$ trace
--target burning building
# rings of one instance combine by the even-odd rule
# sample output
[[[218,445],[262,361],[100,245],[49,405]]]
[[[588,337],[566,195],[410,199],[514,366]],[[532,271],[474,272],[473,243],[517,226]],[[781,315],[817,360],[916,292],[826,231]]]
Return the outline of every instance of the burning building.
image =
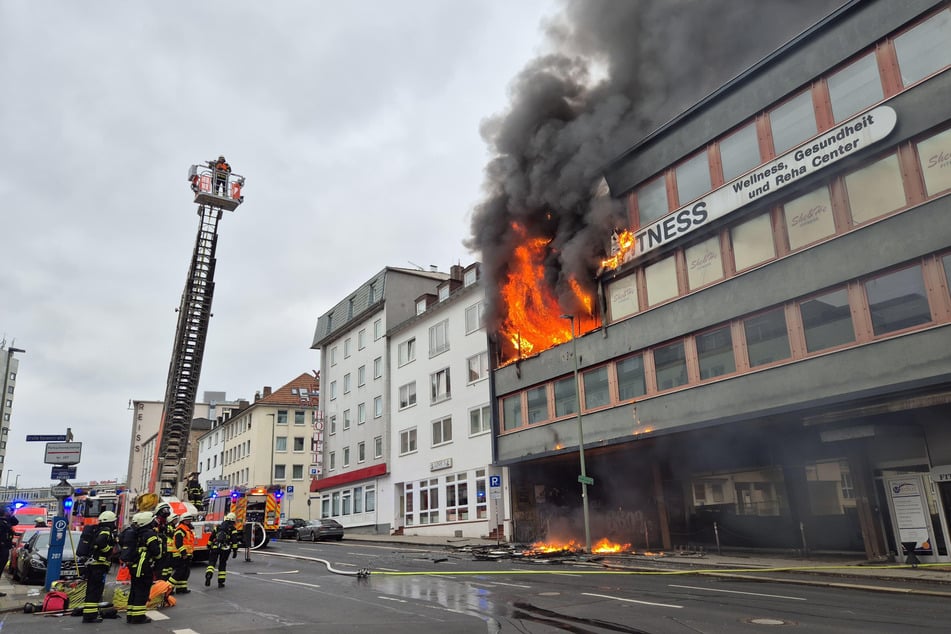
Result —
[[[951,222],[951,122],[945,105],[951,92],[951,9],[945,1],[788,3],[829,14],[731,79],[693,71],[746,62],[723,41],[738,28],[778,47],[794,18],[773,3],[742,4],[745,15],[716,15],[706,2],[691,16],[680,3],[633,3],[642,14],[618,16],[574,7],[574,24],[551,29],[579,55],[596,49],[608,79],[595,82],[577,56],[543,57],[517,80],[512,113],[485,126],[498,157],[488,168],[487,198],[474,215],[471,245],[481,250],[488,287],[496,366],[492,374],[497,464],[510,467],[515,538],[522,542],[582,540],[578,442],[586,447],[592,537],[643,549],[691,544],[862,552],[872,558],[914,551],[925,561],[951,561],[951,438],[945,422],[951,414]],[[656,58],[620,58],[609,48],[623,36]],[[643,26],[662,22],[666,10],[688,21],[661,37]],[[686,84],[709,94],[692,106]],[[611,195],[591,195],[603,176]]]

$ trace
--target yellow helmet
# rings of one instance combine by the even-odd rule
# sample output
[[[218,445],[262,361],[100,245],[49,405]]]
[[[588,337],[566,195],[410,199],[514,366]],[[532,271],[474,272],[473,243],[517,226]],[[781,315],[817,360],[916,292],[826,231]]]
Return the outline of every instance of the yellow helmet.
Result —
[[[104,511],[99,515],[98,522],[101,524],[109,523],[113,523],[117,521],[117,517],[115,513],[111,511]]]
[[[224,516],[224,520],[227,521],[236,521],[236,517],[235,513],[231,512],[230,512]]]
[[[148,511],[145,511],[134,514],[132,518],[132,524],[137,527],[142,528],[146,527],[152,524],[154,520],[154,514]]]

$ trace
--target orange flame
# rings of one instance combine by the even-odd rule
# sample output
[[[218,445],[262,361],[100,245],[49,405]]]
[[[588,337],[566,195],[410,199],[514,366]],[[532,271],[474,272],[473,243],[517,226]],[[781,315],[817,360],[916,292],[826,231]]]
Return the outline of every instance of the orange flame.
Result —
[[[525,554],[546,554],[566,552],[565,553],[583,552],[584,545],[572,539],[566,542],[555,541],[547,542],[536,542],[532,544],[530,550]],[[592,553],[602,554],[619,553],[631,551],[631,544],[628,543],[622,544],[612,542],[606,538],[602,538],[592,546]]]
[[[633,256],[636,246],[635,234],[629,230],[625,230],[617,235],[617,251],[609,258],[602,260],[601,264],[602,268],[612,270],[617,268]]]
[[[628,543],[624,544],[614,543],[605,538],[603,538],[594,545],[592,547],[592,553],[617,553],[629,551],[631,550],[631,544]]]
[[[535,354],[571,340],[571,322],[562,317],[563,311],[552,291],[545,282],[543,261],[549,249],[550,239],[542,237],[528,237],[523,226],[513,223],[512,228],[523,240],[515,250],[504,281],[500,290],[504,313],[499,330],[503,339],[511,344],[514,350],[503,363]],[[579,305],[583,307],[585,314],[579,315],[577,321],[578,334],[591,330],[598,325],[594,318],[594,306],[593,297],[583,289],[580,283],[572,278],[567,281]]]

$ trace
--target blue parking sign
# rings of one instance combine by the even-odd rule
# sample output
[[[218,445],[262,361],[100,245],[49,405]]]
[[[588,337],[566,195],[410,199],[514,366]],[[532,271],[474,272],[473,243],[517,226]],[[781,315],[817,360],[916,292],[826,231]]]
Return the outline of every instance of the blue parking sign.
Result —
[[[501,485],[501,476],[497,475],[493,475],[489,477],[489,484],[490,488],[499,488]]]

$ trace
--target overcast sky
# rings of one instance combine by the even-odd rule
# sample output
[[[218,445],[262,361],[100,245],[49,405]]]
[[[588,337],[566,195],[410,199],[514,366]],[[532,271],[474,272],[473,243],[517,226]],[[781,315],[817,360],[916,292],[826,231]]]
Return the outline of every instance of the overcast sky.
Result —
[[[554,0],[316,2],[96,2],[5,0],[0,3],[0,243],[0,336],[27,352],[21,355],[4,478],[24,486],[44,486],[50,481],[42,443],[25,443],[26,434],[58,434],[70,427],[84,447],[77,480],[125,478],[132,416],[129,399],[163,401],[178,306],[199,223],[186,176],[189,166],[225,154],[235,172],[246,177],[245,204],[220,222],[213,312],[199,390],[225,391],[229,399],[250,398],[266,384],[275,388],[319,366],[318,353],[309,349],[317,317],[384,266],[448,266],[478,259],[463,246],[489,155],[478,130],[481,120],[505,109],[509,82],[528,60],[544,51],[540,23],[560,9]]]

